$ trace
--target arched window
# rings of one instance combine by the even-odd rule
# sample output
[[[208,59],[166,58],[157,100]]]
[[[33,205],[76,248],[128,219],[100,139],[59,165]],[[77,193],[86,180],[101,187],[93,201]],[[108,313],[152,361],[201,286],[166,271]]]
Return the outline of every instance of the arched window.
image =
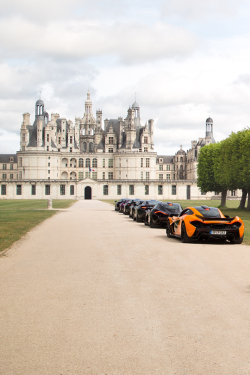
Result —
[[[183,165],[180,165],[180,170],[183,171]]]
[[[104,185],[103,188],[103,195],[108,195],[108,185]]]
[[[83,159],[81,157],[79,160],[79,167],[83,167]]]
[[[86,152],[86,142],[83,142],[83,152]]]
[[[180,160],[180,162],[183,162],[183,157],[181,157]]]
[[[85,167],[90,167],[90,160],[91,159],[87,158],[85,163]]]
[[[92,161],[92,167],[97,167],[97,160],[95,157]]]
[[[89,152],[93,152],[94,151],[93,142],[90,142],[89,145]]]

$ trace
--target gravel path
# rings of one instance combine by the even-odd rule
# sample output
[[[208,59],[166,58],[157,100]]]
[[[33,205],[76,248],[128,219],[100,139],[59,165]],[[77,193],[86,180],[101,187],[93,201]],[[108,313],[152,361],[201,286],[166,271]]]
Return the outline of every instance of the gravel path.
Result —
[[[7,375],[152,375],[156,374],[167,375],[250,375],[250,248],[243,245],[183,244],[178,239],[167,239],[164,229],[151,229],[116,212],[111,205],[97,201],[79,201],[70,208],[47,220],[29,233],[25,239],[14,246],[0,260],[0,375]]]

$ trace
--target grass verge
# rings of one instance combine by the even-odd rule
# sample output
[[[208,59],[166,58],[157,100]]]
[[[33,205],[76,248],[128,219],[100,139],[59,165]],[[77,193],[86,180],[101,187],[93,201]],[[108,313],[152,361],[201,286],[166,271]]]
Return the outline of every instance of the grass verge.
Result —
[[[229,215],[230,217],[239,216],[244,222],[245,229],[244,234],[244,239],[243,243],[246,245],[250,245],[250,212],[245,210],[246,209],[238,209],[238,208],[240,201],[236,200],[228,200],[227,203],[227,207],[220,210],[226,215]],[[212,207],[219,207],[220,203],[220,200],[174,200],[173,202],[179,203],[184,208],[191,206],[195,206],[206,205]],[[101,201],[106,202],[114,205],[115,204],[115,200],[103,200]],[[166,202],[170,200],[162,200]]]
[[[9,247],[15,242],[19,240],[20,238],[37,225],[46,219],[54,215],[58,211],[52,210],[47,210],[47,200],[0,200],[0,252],[1,252]],[[53,200],[53,208],[56,209],[67,208],[76,201],[72,200]]]

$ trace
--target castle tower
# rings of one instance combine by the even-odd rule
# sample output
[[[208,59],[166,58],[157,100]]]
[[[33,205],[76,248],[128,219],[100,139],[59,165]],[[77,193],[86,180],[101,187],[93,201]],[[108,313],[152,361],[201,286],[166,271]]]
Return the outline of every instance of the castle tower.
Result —
[[[90,98],[90,94],[88,90],[87,96],[87,100],[85,102],[85,112],[84,116],[88,117],[92,117],[93,116],[92,113],[92,102]]]
[[[213,121],[211,117],[210,117],[206,119],[206,133],[205,138],[209,138],[211,139],[211,143],[215,143],[215,141],[213,137]]]

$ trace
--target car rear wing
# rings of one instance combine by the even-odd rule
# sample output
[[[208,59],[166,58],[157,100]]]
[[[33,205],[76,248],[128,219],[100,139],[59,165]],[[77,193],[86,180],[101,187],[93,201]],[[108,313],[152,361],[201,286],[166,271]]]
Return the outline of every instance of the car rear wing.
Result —
[[[221,221],[230,222],[236,219],[234,218],[236,217],[230,218],[226,218],[210,217],[205,217],[198,215],[196,215],[198,218],[204,221]]]

